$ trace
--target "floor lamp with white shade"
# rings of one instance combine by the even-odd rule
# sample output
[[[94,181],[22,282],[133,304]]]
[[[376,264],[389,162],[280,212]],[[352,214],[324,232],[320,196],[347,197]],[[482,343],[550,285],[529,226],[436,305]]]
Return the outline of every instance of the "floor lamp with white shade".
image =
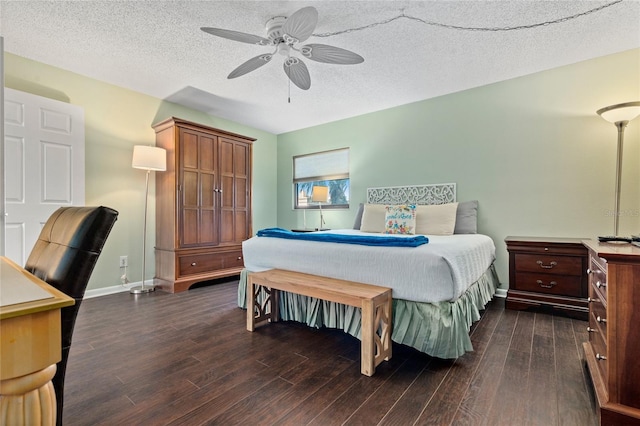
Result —
[[[146,170],[145,200],[144,209],[143,241],[142,260],[142,284],[131,288],[129,293],[138,294],[151,292],[155,290],[155,286],[151,285],[145,286],[146,250],[146,239],[147,217],[148,198],[149,176],[151,171],[166,171],[166,150],[162,148],[150,146],[136,145],[133,151],[132,167],[138,169]]]
[[[623,240],[630,241],[630,239],[619,237],[620,196],[621,184],[622,161],[623,147],[624,131],[629,122],[633,120],[640,115],[640,101],[636,101],[617,104],[601,108],[597,112],[602,118],[614,124],[618,130],[617,156],[616,169],[615,198],[615,203],[613,215],[614,217],[614,235],[610,236],[599,237],[600,241],[618,241]]]

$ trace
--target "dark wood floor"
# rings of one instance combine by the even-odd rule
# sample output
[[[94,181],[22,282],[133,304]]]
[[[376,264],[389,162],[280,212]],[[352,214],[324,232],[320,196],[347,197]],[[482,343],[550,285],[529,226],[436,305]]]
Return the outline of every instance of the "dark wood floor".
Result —
[[[182,294],[155,293],[137,296],[121,293],[83,301],[77,321],[66,380],[64,425],[93,425],[306,424],[329,425],[337,424],[522,425],[596,425],[593,398],[584,368],[581,344],[586,338],[586,322],[545,314],[505,310],[501,298],[491,303],[471,332],[475,351],[454,361],[435,359],[396,343],[392,359],[379,365],[373,378],[360,375],[359,341],[341,331],[312,329],[296,323],[275,323],[259,328],[253,333],[246,331],[245,312],[236,306],[236,281],[195,288]]]

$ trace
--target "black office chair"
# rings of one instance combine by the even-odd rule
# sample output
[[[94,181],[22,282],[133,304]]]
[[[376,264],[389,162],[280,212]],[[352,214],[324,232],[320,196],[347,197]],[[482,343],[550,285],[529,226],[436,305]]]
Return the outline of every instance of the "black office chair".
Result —
[[[117,211],[107,207],[61,207],[52,214],[45,224],[37,241],[26,262],[25,269],[52,286],[75,299],[75,305],[61,309],[62,359],[58,364],[56,373],[52,381],[56,394],[57,416],[57,425],[62,425],[62,419],[65,373],[76,317],[92,272],[106,240],[118,216]]]

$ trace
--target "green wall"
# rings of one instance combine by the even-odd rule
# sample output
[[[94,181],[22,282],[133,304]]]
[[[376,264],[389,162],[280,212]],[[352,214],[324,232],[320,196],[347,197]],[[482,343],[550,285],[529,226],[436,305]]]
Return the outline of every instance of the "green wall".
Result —
[[[508,281],[508,264],[504,238],[509,235],[582,237],[589,238],[613,233],[613,217],[617,130],[615,126],[596,115],[595,110],[608,105],[640,99],[640,48],[620,53],[428,100],[285,134],[278,135],[278,227],[302,227],[302,212],[293,210],[292,171],[292,156],[350,146],[351,166],[351,210],[324,210],[328,228],[352,227],[358,203],[365,201],[367,187],[392,186],[456,182],[458,201],[479,200],[479,232],[490,235],[496,243],[498,274],[504,287]],[[625,138],[620,228],[621,236],[640,232],[640,118],[627,127]],[[307,223],[318,220],[318,212],[307,212]]]
[[[121,213],[94,272],[89,290],[119,285],[118,256],[128,254],[130,280],[140,281],[144,184],[144,172],[130,168],[133,144],[154,144],[153,123],[171,115],[254,137],[253,231],[276,225],[287,228],[302,227],[302,212],[292,210],[292,156],[350,146],[352,208],[348,210],[324,210],[328,228],[351,227],[358,203],[364,201],[367,187],[456,182],[459,201],[479,199],[479,231],[491,236],[496,243],[498,272],[504,286],[508,280],[507,254],[503,240],[508,235],[591,237],[613,233],[613,217],[616,138],[616,128],[596,115],[595,110],[611,104],[640,99],[640,49],[633,50],[399,107],[284,134],[278,136],[50,66],[5,53],[5,86],[78,105],[85,109],[86,131],[86,205],[109,205]],[[621,234],[640,233],[640,119],[630,124],[625,133]],[[152,241],[148,241],[147,277],[153,273]],[[318,212],[307,212],[307,223],[317,220]],[[149,228],[154,228],[152,207]],[[277,203],[270,197],[277,191]]]
[[[5,52],[5,86],[14,89],[74,104],[84,108],[86,149],[85,176],[86,181],[85,198],[86,205],[106,205],[119,211],[119,217],[93,273],[88,290],[120,285],[119,255],[129,255],[129,279],[133,282],[140,281],[142,276],[142,239],[144,200],[145,172],[131,167],[131,157],[134,144],[155,145],[155,134],[150,125],[170,116],[178,117],[256,138],[253,148],[253,229],[259,229],[276,224],[276,207],[270,197],[276,185],[277,137],[272,134],[209,115],[152,97],[11,54]],[[147,280],[154,275],[153,249],[155,222],[154,181],[150,181],[149,212],[146,273]]]

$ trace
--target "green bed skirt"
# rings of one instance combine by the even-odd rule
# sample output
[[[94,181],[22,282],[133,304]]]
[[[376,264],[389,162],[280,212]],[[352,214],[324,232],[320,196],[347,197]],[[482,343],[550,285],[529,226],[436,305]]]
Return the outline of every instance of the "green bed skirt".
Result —
[[[482,277],[477,281],[455,302],[425,303],[393,299],[393,318],[392,341],[414,348],[429,355],[440,358],[456,358],[473,349],[469,335],[471,324],[480,319],[480,312],[492,298],[499,284],[493,263]],[[359,308],[344,305],[281,291],[280,304],[280,319],[286,321],[297,321],[317,328],[324,327],[341,329],[355,337],[360,338],[361,313]],[[241,272],[238,290],[238,306],[246,310],[246,295],[247,269]]]

